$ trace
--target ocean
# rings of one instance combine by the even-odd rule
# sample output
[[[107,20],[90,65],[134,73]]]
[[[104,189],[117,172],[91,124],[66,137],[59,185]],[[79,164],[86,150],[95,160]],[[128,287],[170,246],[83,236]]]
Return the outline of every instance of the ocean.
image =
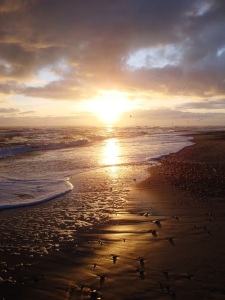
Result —
[[[76,192],[94,191],[101,181],[107,181],[104,188],[109,190],[121,188],[122,183],[124,190],[136,181],[147,177],[146,168],[155,163],[161,157],[178,151],[184,147],[192,144],[190,136],[183,134],[188,133],[187,129],[157,128],[144,127],[124,128],[108,127],[104,128],[88,127],[84,128],[75,127],[73,128],[1,128],[0,133],[0,209],[12,208],[26,206],[54,199],[67,193]],[[102,178],[96,178],[96,173],[105,173]],[[73,176],[75,184],[70,183]]]

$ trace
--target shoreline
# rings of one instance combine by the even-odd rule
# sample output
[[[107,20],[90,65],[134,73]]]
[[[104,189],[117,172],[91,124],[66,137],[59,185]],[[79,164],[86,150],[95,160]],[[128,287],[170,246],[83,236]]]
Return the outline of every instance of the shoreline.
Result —
[[[89,230],[85,229],[76,237],[76,241],[65,246],[63,251],[55,252],[45,256],[25,271],[26,279],[16,283],[1,283],[2,289],[0,296],[10,299],[97,299],[97,294],[102,299],[169,299],[224,299],[225,291],[223,285],[224,271],[222,267],[225,262],[223,256],[223,235],[225,230],[224,211],[225,202],[224,198],[225,192],[223,180],[223,172],[225,164],[225,136],[224,132],[194,135],[195,144],[185,148],[160,160],[161,165],[151,168],[149,177],[145,180],[136,184],[127,197],[127,201],[124,208],[117,211],[108,222]]]

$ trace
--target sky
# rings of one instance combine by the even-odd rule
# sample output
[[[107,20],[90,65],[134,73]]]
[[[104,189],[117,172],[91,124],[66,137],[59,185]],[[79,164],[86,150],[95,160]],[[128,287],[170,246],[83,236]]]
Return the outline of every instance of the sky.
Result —
[[[189,125],[200,126],[225,126],[225,0],[219,0],[57,0],[0,0],[0,126],[102,126],[106,125],[125,126],[185,126]]]

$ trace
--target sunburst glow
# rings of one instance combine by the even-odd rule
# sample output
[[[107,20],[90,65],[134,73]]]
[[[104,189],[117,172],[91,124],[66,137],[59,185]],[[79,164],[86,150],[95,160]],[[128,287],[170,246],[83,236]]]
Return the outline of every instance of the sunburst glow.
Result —
[[[115,91],[101,91],[98,97],[94,98],[91,102],[89,107],[90,107],[91,112],[99,117],[103,122],[108,123],[113,123],[119,119],[119,118],[123,113],[132,109],[131,104],[126,94],[121,92]]]

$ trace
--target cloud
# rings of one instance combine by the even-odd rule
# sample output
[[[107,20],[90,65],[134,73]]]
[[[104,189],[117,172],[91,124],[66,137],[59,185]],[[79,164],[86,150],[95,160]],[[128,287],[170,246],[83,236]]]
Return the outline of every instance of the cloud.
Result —
[[[209,100],[205,99],[207,100],[196,102],[190,102],[182,104],[177,106],[177,108],[184,109],[209,109],[207,110],[216,109],[225,109],[225,99],[215,100]]]
[[[11,117],[12,115],[14,116],[25,115],[29,115],[35,113],[35,111],[21,111],[20,109],[14,108],[0,108],[0,115],[4,116],[5,117]]]
[[[0,74],[1,93],[10,94],[16,93],[39,98],[62,99],[71,99],[78,100],[87,97],[101,89],[111,89],[134,90],[142,92],[159,92],[168,94],[197,95],[204,97],[208,95],[221,95],[225,93],[224,75],[225,65],[225,53],[222,49],[225,45],[225,4],[223,0],[185,0],[181,1],[171,0],[121,0],[110,1],[100,0],[96,1],[88,0],[64,0],[2,1],[0,3],[0,54]],[[60,80],[40,86],[32,86],[31,81],[38,77],[39,71],[47,67],[56,72],[61,61],[66,61],[68,66],[67,70],[60,70]],[[130,68],[128,63],[130,57],[140,54],[143,49],[151,49],[151,55],[146,56],[146,62],[138,68]]]
[[[203,113],[185,112],[181,110],[169,109],[161,107],[162,108],[147,110],[135,110],[128,113],[124,113],[119,122],[118,121],[118,126],[141,126],[145,125],[152,126],[188,126],[193,125],[206,126],[210,124],[217,126],[224,124],[224,114],[220,113]],[[34,111],[28,111],[23,114],[20,112],[14,115],[9,113],[0,118],[0,126],[24,126],[28,124],[32,124],[32,126],[48,126],[53,126],[57,123],[57,126],[102,126],[102,124],[97,117],[89,113],[71,113],[71,115],[56,116],[52,114],[47,116],[39,116],[33,115]]]
[[[21,115],[27,115],[35,113],[35,111],[23,111],[25,112],[20,112]]]
[[[20,116],[16,115],[16,116],[9,115],[0,118],[0,126],[27,126],[25,125],[30,124],[33,126],[55,126],[56,123],[58,127],[59,126],[85,126],[102,125],[94,116],[90,115],[80,115],[62,116],[60,117],[52,115],[46,116],[47,117],[29,116],[30,115]]]
[[[83,98],[87,98],[91,96],[92,95],[91,86],[88,90],[78,83],[77,84],[75,78],[74,81],[68,80],[69,81],[64,80],[54,81],[42,87],[22,86],[21,85],[17,91],[17,92],[26,96],[33,97],[41,98],[45,98],[55,100],[70,100],[74,101],[77,99],[79,100]]]
[[[15,108],[0,108],[0,114],[12,114],[20,112],[20,110]]]
[[[201,113],[184,111],[176,109],[171,109],[160,107],[162,108],[147,110],[138,110],[131,112],[132,117],[129,121],[129,126],[140,126],[144,125],[153,126],[185,126],[198,125],[205,126],[210,124],[216,126],[224,124],[224,113],[218,113],[209,112]]]

